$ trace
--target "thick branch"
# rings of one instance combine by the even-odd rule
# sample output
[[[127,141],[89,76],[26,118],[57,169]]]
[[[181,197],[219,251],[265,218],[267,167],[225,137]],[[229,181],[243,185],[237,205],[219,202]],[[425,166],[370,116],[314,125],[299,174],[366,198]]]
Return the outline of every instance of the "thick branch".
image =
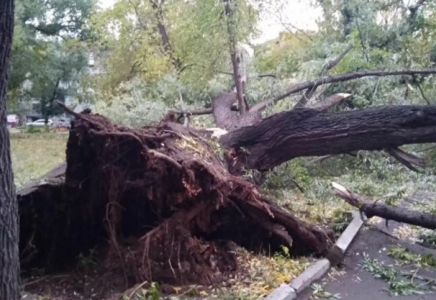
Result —
[[[430,229],[436,229],[436,215],[430,213],[407,210],[403,208],[390,206],[385,204],[373,202],[366,199],[354,193],[340,184],[333,183],[336,195],[343,199],[352,206],[356,207],[368,217],[378,216],[386,219],[418,226]]]
[[[393,157],[398,161],[403,164],[408,168],[414,171],[418,172],[418,170],[413,166],[425,167],[425,162],[423,159],[408,153],[398,148],[389,148],[385,151]]]
[[[317,79],[313,81],[309,81],[301,83],[296,84],[283,93],[279,95],[274,98],[258,103],[251,108],[250,111],[261,111],[269,105],[274,104],[279,101],[291,95],[306,89],[312,89],[317,87],[321,85],[338,82],[342,82],[360,78],[364,77],[377,76],[375,77],[398,75],[417,75],[426,76],[436,74],[436,68],[428,68],[426,69],[416,69],[418,70],[407,69],[391,71],[377,70],[362,71],[342,74],[331,76],[324,76]]]
[[[314,109],[303,108],[277,114],[265,119],[257,125],[237,129],[222,137],[221,144],[229,148],[244,148],[245,156],[240,159],[245,162],[248,168],[262,170],[267,170],[294,158],[304,156],[321,156],[325,155],[347,153],[358,150],[380,150],[397,147],[405,144],[428,143],[436,141],[436,105],[425,106],[398,106],[378,107],[337,113],[321,112]]]

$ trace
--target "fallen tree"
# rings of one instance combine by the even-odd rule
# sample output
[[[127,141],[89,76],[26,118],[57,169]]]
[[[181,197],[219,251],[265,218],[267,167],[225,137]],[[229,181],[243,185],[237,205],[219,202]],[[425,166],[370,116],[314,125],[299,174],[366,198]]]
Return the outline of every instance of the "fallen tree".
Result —
[[[436,215],[431,213],[415,211],[413,211],[399,207],[392,206],[382,203],[371,201],[355,193],[343,186],[337,183],[333,183],[336,195],[344,200],[349,204],[359,209],[361,213],[365,214],[368,219],[377,216],[386,219],[418,226],[434,230],[436,227]]]
[[[65,267],[72,263],[77,255],[95,247],[103,249],[108,268],[125,272],[133,284],[148,279],[177,284],[194,282],[208,284],[220,281],[224,275],[237,269],[235,257],[229,253],[230,240],[251,250],[265,247],[270,251],[278,250],[282,244],[288,246],[294,255],[325,255],[332,240],[331,232],[303,222],[262,195],[254,184],[231,174],[232,166],[238,158],[244,157],[246,165],[263,170],[295,157],[341,153],[362,149],[394,149],[402,143],[430,142],[435,140],[436,106],[401,106],[337,113],[329,113],[314,109],[300,109],[275,115],[262,121],[256,125],[239,128],[223,136],[220,142],[227,147],[227,167],[222,161],[220,155],[223,150],[208,138],[209,132],[188,128],[173,122],[163,122],[156,126],[135,129],[114,125],[102,116],[89,114],[76,114],[67,145],[67,165],[64,183],[45,182],[19,195],[21,214],[21,246],[23,267],[27,268],[43,265],[47,270]],[[407,161],[407,156],[397,149],[392,152]],[[230,160],[231,153],[236,155]]]
[[[364,150],[385,150],[407,166],[422,165],[422,161],[398,149],[402,144],[436,142],[436,106],[405,106],[387,107],[337,113],[325,112],[328,108],[350,98],[350,94],[340,93],[329,97],[309,108],[300,108],[277,114],[262,120],[261,111],[269,105],[297,92],[307,91],[300,105],[304,106],[320,85],[370,76],[403,75],[428,75],[436,73],[436,69],[388,71],[369,71],[329,76],[323,75],[352,49],[350,48],[325,68],[318,79],[295,85],[277,97],[243,109],[237,93],[223,93],[213,101],[212,108],[198,111],[174,111],[159,125],[136,129],[115,125],[102,116],[89,114],[78,114],[62,107],[75,116],[67,146],[67,166],[64,179],[57,174],[55,182],[50,181],[32,187],[25,193],[19,194],[21,217],[20,251],[23,270],[43,266],[48,271],[68,267],[74,264],[78,255],[97,248],[108,270],[123,273],[129,285],[147,280],[175,284],[198,283],[207,285],[219,282],[230,272],[234,272],[238,267],[231,241],[252,250],[265,250],[270,253],[286,245],[294,255],[326,255],[333,238],[332,231],[303,222],[262,195],[256,185],[238,176],[247,168],[265,171],[296,157],[328,155]],[[174,122],[178,113],[189,121],[189,116],[212,113],[221,135],[220,143],[225,149],[209,139],[210,132],[192,129]],[[222,161],[222,151],[227,165]]]

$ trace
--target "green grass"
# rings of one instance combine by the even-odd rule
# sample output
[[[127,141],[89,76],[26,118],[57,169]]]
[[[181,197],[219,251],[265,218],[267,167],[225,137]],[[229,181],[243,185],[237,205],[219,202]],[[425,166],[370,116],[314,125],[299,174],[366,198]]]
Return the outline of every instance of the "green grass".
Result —
[[[65,161],[65,153],[67,137],[63,135],[55,134],[36,134],[12,133],[11,138],[12,166],[13,168],[15,185],[19,188],[30,181],[43,175],[50,170],[64,161]]]

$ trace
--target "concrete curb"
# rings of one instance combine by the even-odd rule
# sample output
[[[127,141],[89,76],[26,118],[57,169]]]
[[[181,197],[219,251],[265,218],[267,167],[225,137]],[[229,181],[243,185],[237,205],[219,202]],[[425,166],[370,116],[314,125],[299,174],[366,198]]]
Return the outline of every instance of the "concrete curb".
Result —
[[[329,251],[326,257],[330,262],[332,266],[336,266],[344,259],[345,253],[348,249],[356,236],[362,227],[364,223],[359,213],[360,212],[352,211],[353,219],[331,249]]]
[[[328,253],[326,257],[315,262],[301,274],[290,283],[288,284],[283,283],[265,298],[265,300],[291,300],[296,299],[299,294],[313,283],[321,278],[329,271],[330,267],[336,265],[343,260],[346,251],[347,251],[355,237],[362,227],[364,223],[361,219],[359,212],[352,212],[353,219]]]

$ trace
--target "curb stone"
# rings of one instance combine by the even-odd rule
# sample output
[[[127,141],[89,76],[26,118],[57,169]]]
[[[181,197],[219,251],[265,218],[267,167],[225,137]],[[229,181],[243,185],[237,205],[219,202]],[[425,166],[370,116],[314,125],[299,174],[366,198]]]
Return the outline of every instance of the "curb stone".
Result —
[[[264,299],[266,300],[292,300],[296,298],[297,296],[296,290],[289,286],[288,284],[283,283]]]
[[[362,227],[364,223],[361,219],[359,212],[352,211],[353,219],[328,253],[326,257],[315,262],[301,274],[290,283],[288,284],[283,283],[265,298],[265,300],[291,300],[296,299],[299,294],[317,280],[323,277],[327,273],[331,266],[334,266],[341,262],[344,257],[346,251],[347,251],[355,237]]]
[[[332,266],[337,266],[344,259],[345,253],[348,249],[353,241],[355,237],[362,227],[364,223],[360,216],[359,212],[354,211],[352,214],[353,218],[352,220],[336,242],[334,246],[330,249],[326,257],[330,262]]]
[[[320,260],[319,260],[313,264],[302,273],[289,284],[291,287],[295,289],[298,294],[308,287],[315,281],[319,279],[325,275],[330,268],[330,261],[325,258]]]

